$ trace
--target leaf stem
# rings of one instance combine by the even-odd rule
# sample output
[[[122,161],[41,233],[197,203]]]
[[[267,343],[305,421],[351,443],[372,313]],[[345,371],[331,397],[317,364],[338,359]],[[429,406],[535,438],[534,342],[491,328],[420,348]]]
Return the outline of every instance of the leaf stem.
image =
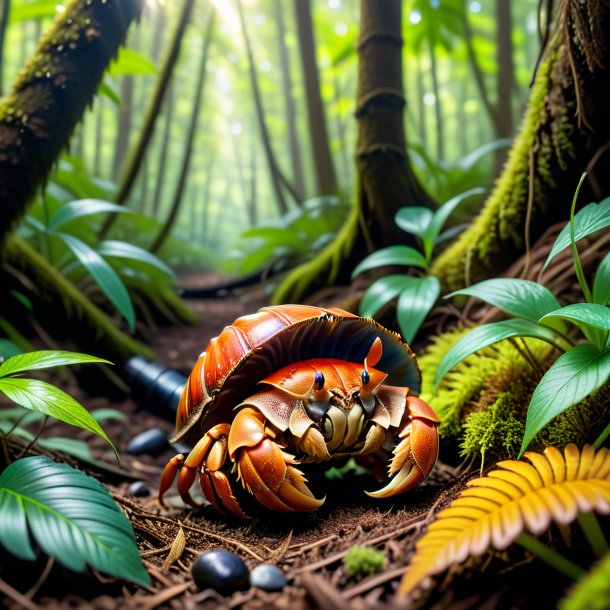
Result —
[[[516,542],[523,547],[538,557],[549,565],[573,580],[577,580],[585,574],[585,570],[554,550],[542,543],[535,537],[524,532],[519,535]]]
[[[610,423],[609,423],[600,434],[595,441],[594,440],[593,446],[595,449],[599,449],[603,444],[610,434]]]
[[[608,550],[608,543],[600,526],[595,514],[592,512],[580,512],[577,517],[577,520],[590,546],[598,559],[602,557]]]
[[[14,431],[21,423],[25,418],[25,417],[31,413],[32,412],[26,411],[16,420],[16,421],[10,429],[4,435],[4,439],[8,439]]]
[[[592,295],[584,274],[577,248],[575,238],[575,228],[574,219],[576,202],[583,182],[587,175],[585,171],[581,177],[577,186],[572,202],[570,214],[570,236],[571,248],[575,272],[579,283],[585,297],[586,302],[592,302]]]
[[[46,414],[39,429],[35,436],[28,445],[23,451],[19,457],[21,458],[25,456],[37,441],[42,433],[44,429],[49,418]]]

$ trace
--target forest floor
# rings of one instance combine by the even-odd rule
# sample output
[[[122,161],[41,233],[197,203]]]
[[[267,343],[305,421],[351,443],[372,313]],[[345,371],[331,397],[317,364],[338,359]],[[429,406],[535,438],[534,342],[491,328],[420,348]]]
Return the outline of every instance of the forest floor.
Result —
[[[439,462],[427,480],[409,494],[378,502],[363,493],[380,486],[373,477],[352,472],[332,481],[323,476],[312,484],[316,497],[327,495],[323,507],[314,513],[293,515],[263,514],[248,522],[225,518],[208,505],[196,511],[184,507],[178,496],[167,495],[170,510],[160,509],[155,493],[162,469],[174,453],[169,447],[158,456],[125,454],[123,450],[131,437],[153,426],[173,432],[173,424],[148,413],[132,401],[76,395],[88,408],[113,407],[129,415],[127,422],[108,422],[104,427],[122,453],[121,468],[113,472],[78,465],[104,482],[133,523],[143,560],[153,583],[147,588],[129,585],[91,573],[77,576],[43,558],[34,563],[0,561],[0,577],[26,597],[0,594],[0,608],[56,608],[150,610],[157,608],[334,610],[386,608],[425,608],[463,610],[470,608],[553,608],[566,583],[537,562],[533,565],[518,551],[491,556],[462,565],[456,573],[440,577],[417,599],[405,599],[395,594],[417,541],[438,510],[446,506],[477,472],[459,472],[459,463],[452,466]],[[193,326],[163,328],[151,338],[158,359],[186,375],[209,339],[239,316],[253,311],[264,304],[264,296],[189,302],[200,322]],[[283,570],[289,582],[282,591],[271,593],[253,588],[224,597],[212,590],[198,590],[191,577],[190,564],[202,551],[221,548],[238,554],[251,569],[260,563],[271,562]],[[382,571],[358,581],[347,575],[342,559],[353,545],[372,547],[384,552],[386,563]],[[187,539],[181,557],[169,567],[164,563],[181,526]],[[128,487],[135,479],[145,482],[152,494],[142,498],[129,496]],[[112,464],[112,453],[101,439],[91,440],[97,457]],[[48,434],[67,431],[58,423]],[[558,586],[540,587],[545,581]],[[92,438],[83,432],[80,438]]]

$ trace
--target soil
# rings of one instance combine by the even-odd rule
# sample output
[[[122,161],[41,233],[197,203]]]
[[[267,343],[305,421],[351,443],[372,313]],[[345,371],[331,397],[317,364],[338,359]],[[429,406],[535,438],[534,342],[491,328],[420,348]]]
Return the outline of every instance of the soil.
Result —
[[[194,511],[185,507],[178,496],[167,495],[170,510],[162,510],[156,499],[156,490],[163,467],[174,453],[170,448],[157,457],[123,455],[120,469],[113,465],[112,453],[102,440],[57,424],[50,426],[47,435],[65,434],[90,441],[96,457],[110,466],[102,470],[55,454],[55,458],[71,462],[99,479],[107,486],[133,523],[143,560],[152,580],[151,587],[138,587],[89,572],[77,576],[42,557],[35,563],[19,562],[0,556],[0,608],[150,609],[155,608],[222,608],[307,610],[312,609],[433,608],[437,609],[498,608],[552,608],[567,584],[537,561],[533,563],[517,550],[474,560],[451,572],[432,579],[414,600],[396,596],[397,587],[413,553],[413,547],[437,511],[445,507],[477,472],[460,472],[460,465],[439,462],[427,480],[410,493],[384,501],[373,500],[362,492],[380,487],[372,476],[353,471],[332,479],[322,475],[311,483],[317,496],[327,495],[324,506],[316,512],[289,516],[261,512],[251,523],[224,517],[208,505]],[[246,297],[189,302],[200,320],[195,326],[163,328],[153,336],[152,345],[161,360],[187,375],[206,342],[237,317],[264,305],[264,295]],[[252,568],[265,561],[275,564],[287,574],[288,584],[281,592],[269,593],[253,588],[224,597],[212,590],[198,590],[190,576],[190,565],[201,552],[219,547],[238,554]],[[127,422],[108,422],[103,426],[121,451],[134,435],[156,425],[172,432],[172,423],[152,415],[129,399],[111,400],[106,397],[79,394],[80,390],[71,388],[88,408],[112,407],[128,414]],[[347,551],[355,545],[373,547],[384,552],[385,565],[382,571],[359,580],[349,576],[342,561]],[[164,563],[181,526],[186,537],[186,546],[179,559],[169,566]],[[146,482],[153,494],[144,498],[128,497],[128,486],[136,479]],[[554,586],[540,587],[545,580]],[[50,453],[35,447],[34,452]],[[21,444],[12,445],[16,453]]]

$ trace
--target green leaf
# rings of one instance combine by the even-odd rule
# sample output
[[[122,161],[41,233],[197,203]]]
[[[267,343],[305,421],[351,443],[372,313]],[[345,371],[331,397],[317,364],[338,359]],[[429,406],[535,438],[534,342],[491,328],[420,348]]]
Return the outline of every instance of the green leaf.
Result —
[[[54,17],[58,12],[58,4],[57,0],[35,0],[30,2],[12,3],[9,14],[9,23],[12,24],[19,22],[36,19],[37,20]]]
[[[57,232],[52,235],[61,239],[70,249],[96,282],[102,291],[117,308],[126,320],[131,331],[135,329],[135,314],[129,294],[122,280],[107,262],[93,249],[82,241],[68,234]]]
[[[42,350],[16,355],[7,360],[0,365],[0,377],[3,377],[24,371],[44,369],[53,367],[89,363],[94,363],[113,364],[108,361],[97,357],[75,352],[56,350]]]
[[[11,357],[21,353],[22,351],[16,344],[6,339],[0,339],[0,358],[5,360]]]
[[[558,318],[572,322],[581,328],[588,327],[606,330],[610,330],[610,310],[608,307],[594,303],[575,303],[551,312],[541,318],[540,323],[549,319]]]
[[[394,298],[406,287],[410,285],[410,277],[403,275],[389,275],[376,281],[365,291],[360,304],[360,314],[364,317],[372,317],[386,304]]]
[[[610,305],[610,251],[601,262],[596,272],[593,285],[593,302],[603,305]]]
[[[530,320],[537,323],[542,316],[559,308],[559,303],[551,292],[544,286],[532,281],[513,278],[496,278],[494,279],[486,280],[449,294],[448,297],[463,295],[471,296],[482,300],[512,315]]]
[[[98,86],[97,94],[108,98],[118,107],[122,107],[122,100],[117,88],[109,78],[105,78],[107,79],[102,80]]]
[[[155,255],[142,248],[123,241],[106,240],[101,242],[97,247],[97,251],[101,256],[131,260],[143,263],[159,270],[170,277],[174,277],[174,271],[169,267]]]
[[[432,276],[427,276],[422,278],[411,277],[409,283],[404,286],[400,294],[397,305],[397,319],[406,343],[411,343],[425,318],[436,302],[440,294],[440,283],[436,277]]]
[[[433,212],[427,208],[418,206],[408,206],[399,209],[395,217],[396,224],[404,231],[423,238],[431,223],[433,218]]]
[[[121,411],[111,408],[100,408],[90,412],[92,417],[99,423],[110,420],[123,421],[128,421],[129,418]]]
[[[84,441],[76,439],[61,437],[52,437],[50,438],[43,438],[38,440],[38,444],[43,447],[50,450],[64,453],[75,457],[85,462],[90,463],[95,461],[89,444]]]
[[[5,469],[0,476],[0,543],[15,556],[25,560],[34,560],[36,555],[31,541],[36,543],[46,555],[55,557],[60,564],[76,572],[82,572],[87,565],[100,572],[142,585],[148,585],[150,581],[148,574],[142,565],[131,524],[100,482],[65,464],[55,463],[42,455],[17,460]]]
[[[437,385],[445,374],[460,362],[477,351],[503,340],[515,337],[530,337],[547,341],[560,349],[557,335],[549,328],[535,324],[529,320],[521,319],[513,319],[479,326],[474,329],[450,348],[440,363],[436,374],[435,385]]]
[[[118,459],[118,453],[115,447],[99,424],[82,405],[70,396],[58,388],[44,381],[33,379],[26,379],[18,377],[5,377],[0,380],[0,392],[4,393],[10,400],[28,409],[38,411],[70,424],[99,435],[111,445]]]
[[[454,197],[439,207],[434,214],[423,237],[426,257],[429,260],[437,238],[448,219],[460,203],[472,196],[482,194],[485,190],[481,188],[473,188]]]
[[[144,75],[152,75],[157,73],[157,65],[147,57],[134,49],[126,47],[120,47],[116,60],[112,63],[106,73],[111,76]]]
[[[610,376],[610,349],[601,351],[589,343],[585,343],[577,346],[560,356],[544,375],[533,393],[528,410],[525,433],[520,453],[520,457],[533,438],[549,421],[605,384]]]
[[[599,203],[590,203],[581,209],[574,217],[574,232],[575,242],[603,228],[610,226],[610,196]],[[568,223],[558,235],[546,261],[544,266],[545,270],[551,260],[570,245],[570,226]]]
[[[352,278],[368,270],[381,267],[394,265],[415,266],[427,269],[427,262],[420,252],[410,247],[401,245],[397,245],[381,249],[371,254],[364,259],[357,265],[352,274]]]
[[[67,203],[63,205],[53,214],[49,220],[48,226],[49,230],[54,231],[67,223],[79,218],[101,213],[134,213],[129,208],[107,201],[96,199],[78,199]]]

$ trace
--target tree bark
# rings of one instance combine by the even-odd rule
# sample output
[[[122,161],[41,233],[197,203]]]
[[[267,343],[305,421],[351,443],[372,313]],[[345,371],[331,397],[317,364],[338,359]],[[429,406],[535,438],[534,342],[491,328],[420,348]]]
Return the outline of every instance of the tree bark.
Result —
[[[14,225],[22,216],[35,192],[44,182],[61,151],[67,145],[74,128],[93,99],[105,69],[124,39],[129,25],[140,12],[141,0],[106,1],[94,0],[85,3],[79,0],[71,0],[40,42],[36,53],[17,78],[10,93],[0,101],[0,200],[2,207],[0,218],[0,243],[4,240]]]
[[[401,0],[361,0],[361,32],[359,44],[358,85],[356,109],[358,132],[356,151],[356,162],[359,175],[358,200],[348,220],[333,242],[309,263],[294,270],[280,284],[273,297],[274,302],[287,302],[297,300],[317,287],[348,279],[354,265],[368,253],[379,247],[399,243],[414,243],[414,239],[398,229],[394,222],[395,211],[406,205],[432,206],[432,201],[416,178],[409,161],[403,124],[404,99],[402,73]]]
[[[122,77],[120,92],[122,104],[119,109],[117,124],[117,137],[115,143],[112,171],[112,175],[115,181],[122,172],[126,151],[129,149],[130,137],[132,129],[132,119],[134,111],[134,84],[132,76],[127,75]]]
[[[438,257],[433,266],[433,271],[441,280],[446,291],[455,290],[501,271],[526,249],[524,236],[528,230],[531,244],[553,223],[568,219],[572,195],[583,171],[588,170],[588,187],[581,191],[580,202],[592,197],[597,201],[610,194],[610,116],[606,109],[610,93],[610,7],[602,0],[580,3],[564,0],[558,7],[553,33],[543,60],[539,65],[519,135],[515,139],[503,172],[479,215],[457,241]],[[526,227],[529,207],[531,211],[531,222]]]
[[[436,127],[436,153],[437,161],[442,161],[444,158],[444,128],[443,115],[441,110],[440,91],[438,80],[438,75],[434,45],[429,41],[428,46],[430,63],[431,67],[430,72],[432,81],[432,85],[434,97],[434,107]]]
[[[166,176],[166,170],[168,151],[171,138],[171,133],[174,105],[174,85],[170,81],[167,97],[165,101],[165,118],[159,156],[155,188],[151,212],[153,218],[157,218],[161,209],[161,202]]]
[[[318,71],[315,53],[315,44],[311,13],[310,0],[294,0],[301,59],[304,78],[307,107],[314,165],[316,175],[317,195],[327,195],[336,194],[338,190],[336,176],[330,148],[330,142],[321,95]]]

